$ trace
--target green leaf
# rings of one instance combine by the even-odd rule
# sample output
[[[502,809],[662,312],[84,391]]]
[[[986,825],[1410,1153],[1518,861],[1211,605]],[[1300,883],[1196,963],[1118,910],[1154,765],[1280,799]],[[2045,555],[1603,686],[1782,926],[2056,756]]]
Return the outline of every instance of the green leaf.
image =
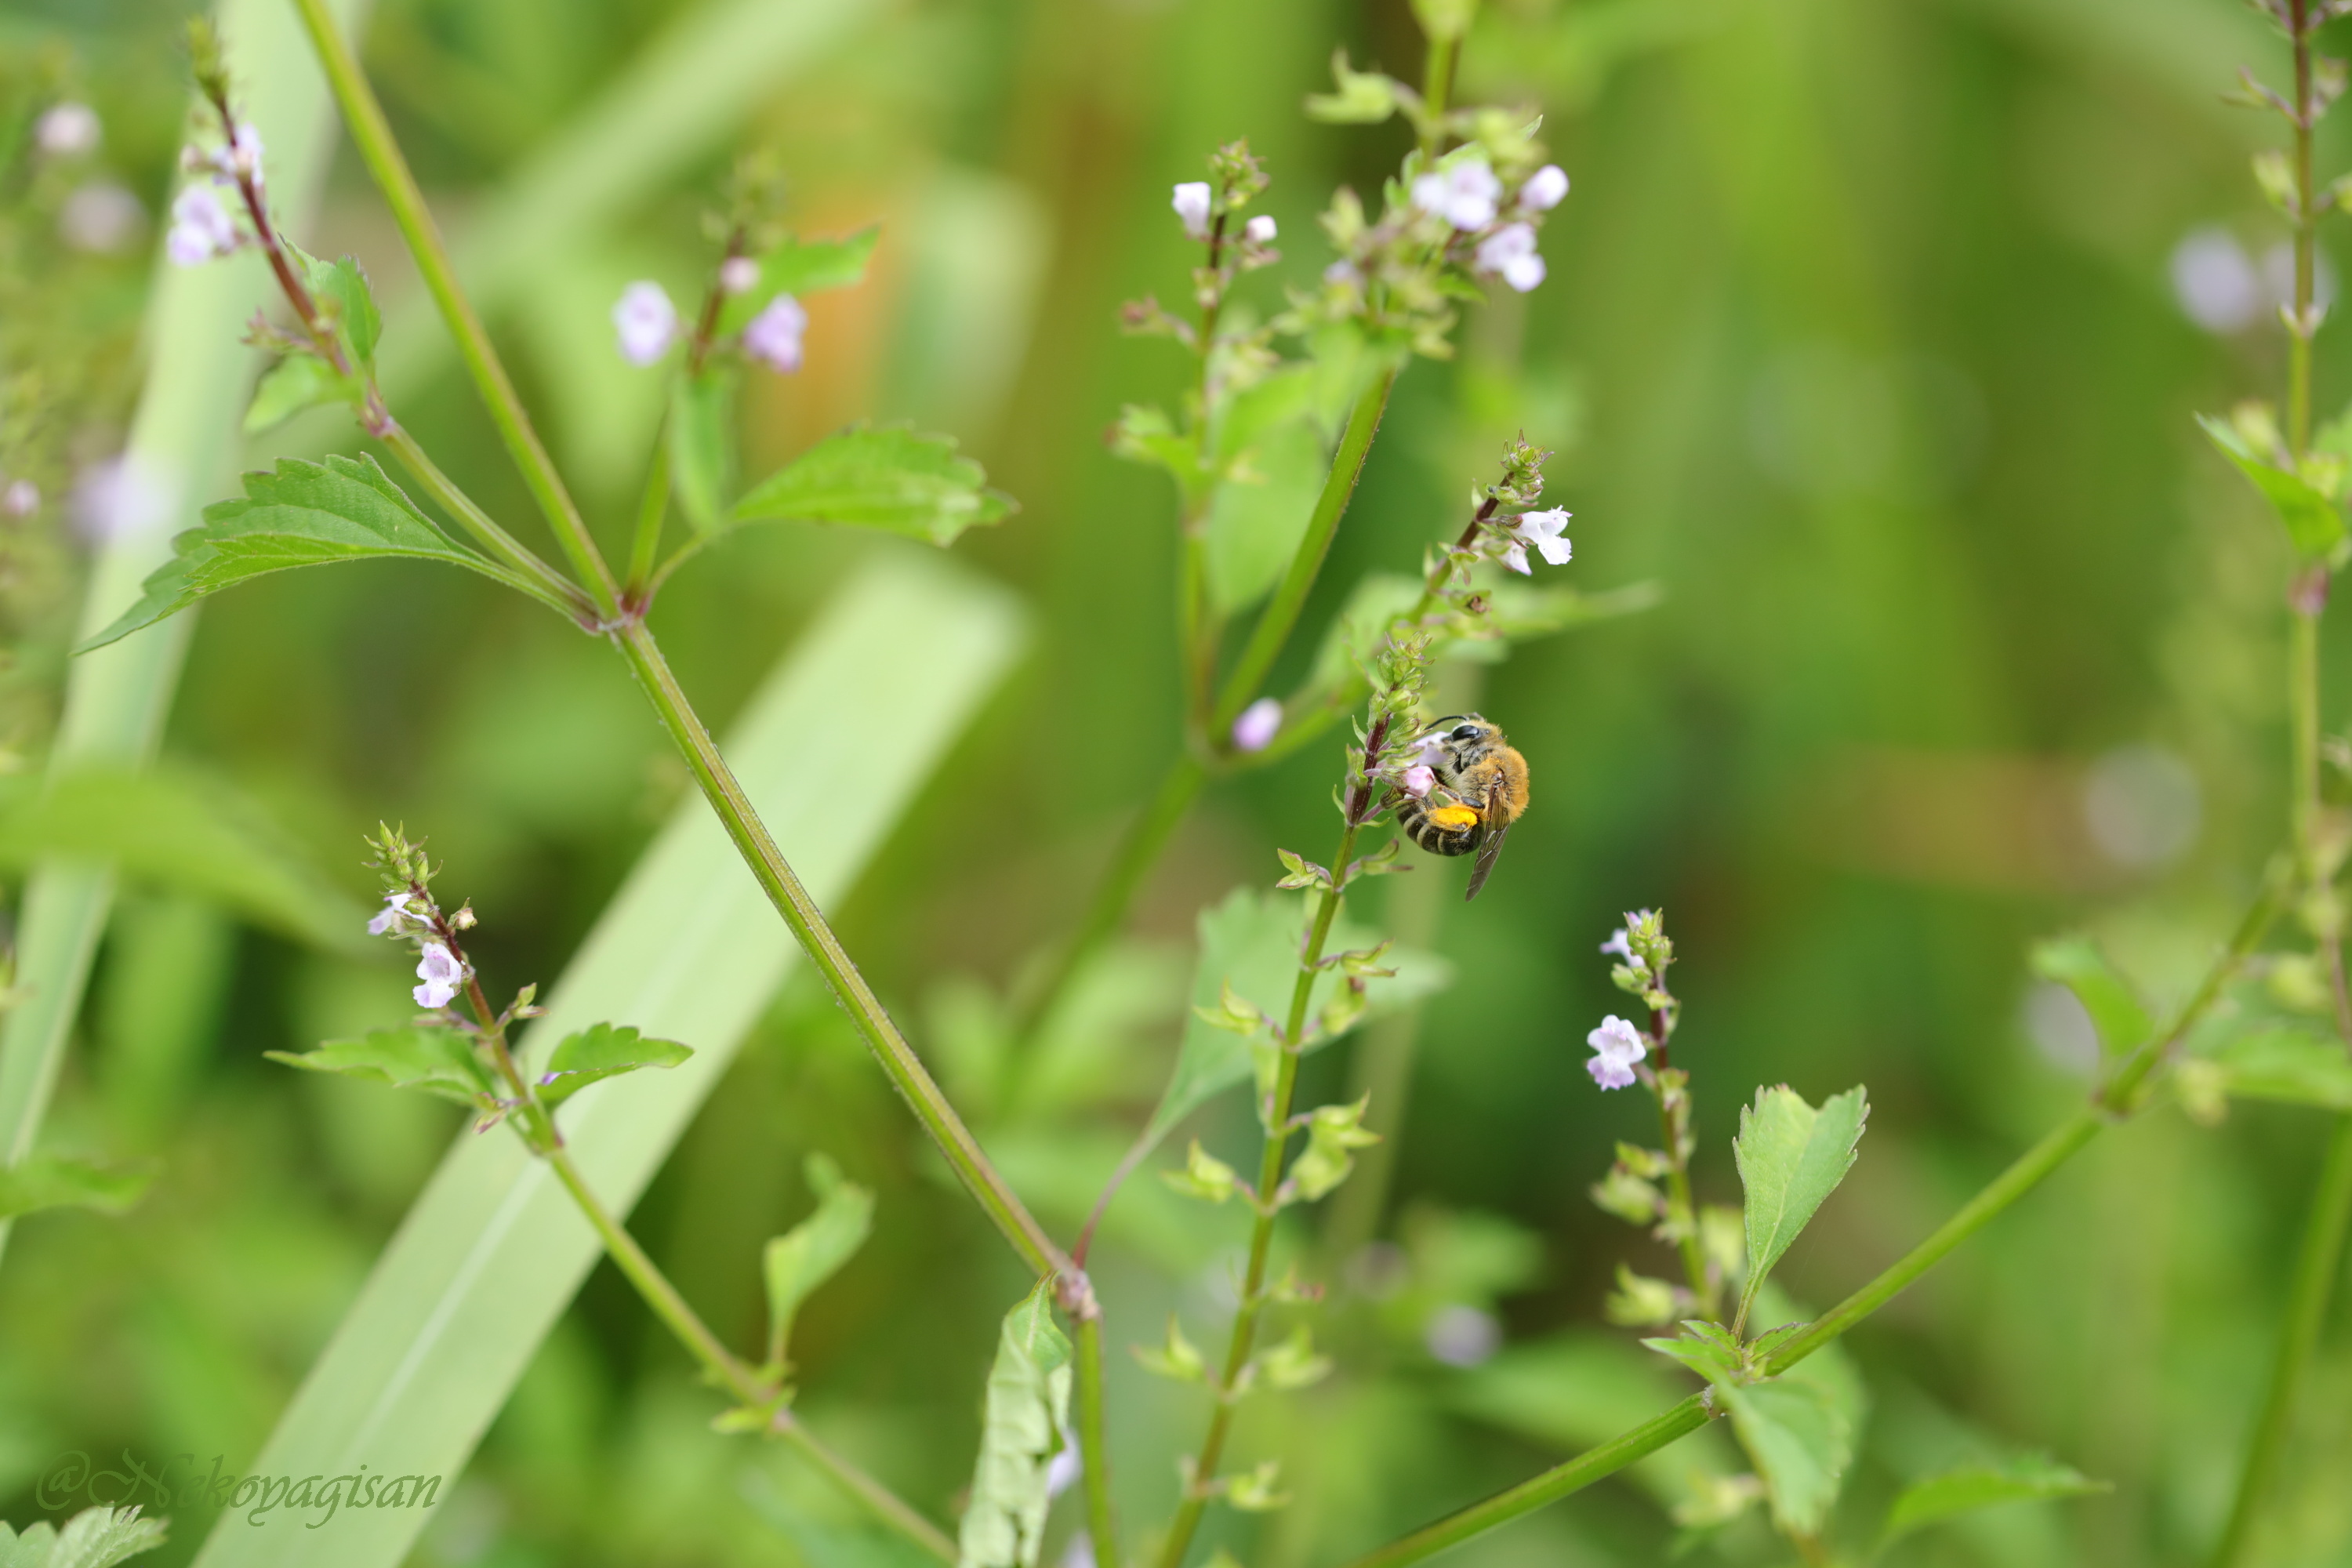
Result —
[[[2041,976],[2065,985],[2081,1002],[2093,1021],[2104,1049],[2110,1055],[2125,1054],[2144,1043],[2154,1034],[2154,1022],[2132,984],[2113,968],[2098,947],[2087,937],[2072,935],[2037,942],[2030,955],[2031,968]]]
[[[10,1167],[0,1168],[0,1220],[54,1207],[81,1207],[110,1214],[123,1212],[138,1199],[154,1177],[154,1168],[142,1165],[111,1166],[55,1156],[33,1155]]]
[[[2307,556],[2325,556],[2346,538],[2346,524],[2341,511],[2326,495],[2298,476],[2273,465],[2230,422],[2200,415],[2197,421],[2216,447],[2238,468],[2271,505],[2285,527],[2296,550]]]
[[[356,258],[347,255],[331,262],[316,258],[286,241],[287,248],[305,270],[305,280],[324,312],[334,321],[335,329],[359,366],[371,365],[381,331],[381,320],[371,288]]]
[[[1070,1343],[1053,1321],[1049,1276],[1006,1315],[986,1387],[981,1445],[960,1533],[959,1568],[1036,1568],[1049,1502],[1046,1485],[1047,1464],[1063,1445],[1072,1375]]]
[[[593,1082],[649,1067],[674,1068],[692,1056],[691,1048],[672,1040],[645,1037],[633,1026],[599,1023],[565,1037],[551,1055],[540,1077],[539,1097],[545,1104],[555,1105]]]
[[[108,1568],[165,1543],[167,1521],[142,1518],[139,1506],[116,1510],[103,1505],[82,1510],[59,1530],[44,1521],[29,1527],[20,1535],[5,1523],[0,1523],[0,1568]]]
[[[517,1137],[458,1138],[384,1250],[248,1471],[272,1475],[340,1474],[365,1462],[376,1473],[457,1476],[604,1251],[567,1193]],[[1019,655],[1024,621],[1011,596],[944,561],[893,554],[829,593],[826,608],[750,698],[719,742],[742,785],[820,905],[839,903]],[[631,1094],[585,1096],[566,1110],[565,1140],[584,1178],[617,1215],[627,1215],[803,957],[703,802],[682,801],[543,998],[550,1011],[523,1040],[527,1058],[600,1019],[625,1017],[649,1032],[696,1042],[696,1055],[673,1071],[646,1075]],[[333,1522],[335,1568],[399,1568],[432,1512],[380,1509],[341,1513]],[[213,1526],[200,1561],[208,1568],[292,1568],[305,1549],[289,1531],[252,1528],[232,1512]],[[807,739],[848,711],[859,716],[859,788],[844,795],[834,774],[807,767]]]
[[[1741,1370],[1740,1346],[1719,1324],[1692,1322],[1685,1324],[1685,1333],[1670,1337],[1646,1338],[1640,1342],[1643,1346],[1678,1362],[1711,1383],[1736,1382]]]
[[[263,375],[243,422],[243,431],[248,435],[263,433],[309,407],[347,401],[356,395],[356,385],[315,354],[299,351],[289,353]]]
[[[321,464],[285,458],[270,473],[249,472],[243,478],[247,500],[221,501],[205,509],[205,526],[181,533],[173,542],[174,558],[147,577],[141,600],[109,626],[75,649],[83,654],[147,626],[215,592],[262,574],[299,567],[372,558],[414,558],[463,566],[538,596],[538,589],[447,537],[387,478],[371,458],[330,457]]]
[[[51,780],[21,779],[0,790],[0,870],[23,871],[58,858],[101,864],[134,881],[163,887],[222,905],[253,921],[313,945],[348,951],[362,947],[366,911],[331,885],[257,805],[216,781],[173,768],[134,773],[112,767],[86,766],[62,771]]]
[[[1286,1019],[1298,966],[1298,941],[1305,918],[1304,900],[1244,888],[1202,912],[1198,924],[1200,948],[1192,996],[1194,1005],[1225,1016],[1227,987],[1262,1016]],[[1188,1018],[1176,1067],[1142,1138],[1147,1150],[1210,1098],[1252,1078],[1253,1040],[1225,1024],[1210,1022],[1196,1012]],[[1391,952],[1394,978],[1367,980],[1365,1020],[1398,1009],[1442,989],[1452,980],[1451,966],[1433,954],[1409,951]],[[1370,944],[1369,932],[1338,922],[1326,943],[1333,950]],[[1316,1016],[1341,977],[1328,969],[1317,976],[1307,1016]],[[1328,1042],[1328,1036],[1311,1041],[1310,1049]]]
[[[1861,1086],[1830,1099],[1817,1110],[1785,1085],[1759,1089],[1754,1106],[1743,1109],[1734,1152],[1744,1186],[1748,1266],[1738,1312],[1742,1322],[1767,1276],[1853,1164],[1867,1115],[1866,1095]]]
[[[814,1290],[838,1272],[864,1244],[871,1231],[875,1195],[869,1189],[844,1179],[835,1163],[821,1153],[811,1153],[804,1166],[808,1179],[818,1196],[818,1208],[784,1235],[768,1241],[762,1259],[770,1316],[768,1364],[781,1369],[785,1362],[791,1331],[798,1309]]]
[[[1776,1523],[1784,1531],[1808,1536],[1820,1534],[1853,1458],[1864,1405],[1862,1384],[1849,1359],[1834,1344],[1812,1355],[1788,1373],[1762,1384],[1716,1384],[1716,1398],[1728,1411],[1734,1434],[1764,1482]]]
[[[708,533],[721,525],[730,489],[733,404],[731,377],[708,368],[699,375],[680,375],[674,381],[667,431],[673,489],[682,510],[697,531]]]
[[[420,1091],[480,1110],[489,1110],[499,1088],[468,1034],[446,1027],[404,1026],[374,1030],[357,1039],[330,1041],[307,1053],[264,1052],[271,1059],[310,1071],[337,1074]]]
[[[1175,480],[1188,505],[1207,482],[1194,437],[1177,429],[1165,411],[1154,405],[1130,405],[1124,406],[1109,435],[1113,454],[1129,460],[1162,468]]]
[[[2342,1045],[2331,1037],[2289,1026],[2258,1030],[2229,1041],[2204,1058],[2221,1071],[2223,1089],[2230,1095],[2352,1110],[2352,1062]]]
[[[859,426],[828,437],[753,488],[736,503],[730,521],[798,521],[877,529],[948,545],[970,527],[998,522],[1013,510],[1011,499],[987,488],[980,464],[957,455],[952,437],[919,435],[906,426],[873,427]]]
[[[778,295],[805,296],[812,293],[854,286],[862,281],[879,237],[878,224],[841,239],[803,240],[789,237],[760,258],[760,279],[751,289],[730,299],[721,315],[720,332],[735,332]]]
[[[1217,487],[1205,521],[1203,542],[1208,593],[1213,610],[1223,616],[1243,609],[1270,591],[1297,550],[1322,489],[1328,463],[1325,443],[1310,421],[1302,416],[1279,424],[1257,437]],[[1241,395],[1244,400],[1295,378],[1281,377]]]
[[[2014,1502],[2088,1495],[2111,1489],[2110,1483],[2090,1479],[2042,1454],[2022,1454],[1995,1464],[1963,1467],[1916,1481],[1905,1488],[1892,1505],[1879,1544],[1881,1551],[1902,1536],[1965,1512]]]

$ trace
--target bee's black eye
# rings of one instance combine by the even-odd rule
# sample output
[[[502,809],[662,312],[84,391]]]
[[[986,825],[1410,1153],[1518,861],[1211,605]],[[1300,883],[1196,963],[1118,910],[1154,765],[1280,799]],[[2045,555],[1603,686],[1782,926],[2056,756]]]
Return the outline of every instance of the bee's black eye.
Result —
[[[1451,739],[1457,742],[1467,742],[1477,739],[1481,732],[1479,726],[1465,724],[1457,727],[1451,733]]]

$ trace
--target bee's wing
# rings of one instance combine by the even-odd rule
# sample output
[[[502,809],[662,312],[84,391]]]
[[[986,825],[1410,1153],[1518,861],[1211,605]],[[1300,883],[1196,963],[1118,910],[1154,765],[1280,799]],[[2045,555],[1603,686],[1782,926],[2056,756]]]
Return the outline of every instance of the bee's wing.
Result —
[[[1482,815],[1482,827],[1477,857],[1465,892],[1465,901],[1475,899],[1483,888],[1498,858],[1509,826],[1507,822],[1491,827],[1483,826],[1495,821],[1503,800],[1504,787],[1499,780],[1488,787]]]

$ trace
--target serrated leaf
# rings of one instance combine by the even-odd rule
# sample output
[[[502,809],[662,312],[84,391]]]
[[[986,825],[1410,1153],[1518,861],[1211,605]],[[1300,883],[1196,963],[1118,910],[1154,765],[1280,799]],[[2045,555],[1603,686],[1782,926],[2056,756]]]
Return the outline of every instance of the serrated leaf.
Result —
[[[1866,1094],[1861,1086],[1828,1100],[1818,1110],[1785,1085],[1759,1089],[1754,1106],[1743,1108],[1734,1150],[1746,1196],[1745,1221],[1748,1262],[1739,1308],[1742,1321],[1767,1276],[1852,1166],[1867,1116]]]
[[[468,1035],[451,1028],[405,1026],[374,1030],[356,1039],[330,1041],[307,1053],[264,1052],[268,1058],[310,1071],[336,1074],[424,1092],[477,1109],[486,1109],[486,1100],[498,1098],[499,1086]]]
[[[730,489],[733,405],[731,378],[720,370],[709,368],[698,375],[680,375],[674,381],[665,437],[667,443],[673,492],[689,522],[699,532],[708,532],[721,525]]]
[[[816,1211],[766,1245],[762,1259],[770,1317],[768,1363],[780,1368],[785,1362],[792,1327],[800,1306],[855,1256],[870,1234],[875,1204],[873,1191],[845,1179],[831,1158],[813,1152],[805,1163],[806,1175],[819,1200]]]
[[[2032,948],[2029,961],[2035,973],[2066,986],[2076,996],[2091,1017],[2104,1049],[2110,1055],[2126,1054],[2147,1041],[2154,1032],[2154,1022],[2132,984],[2114,968],[2088,937],[2072,935],[2041,942]]]
[[[78,647],[77,654],[107,645],[229,586],[279,570],[373,558],[410,558],[457,564],[543,598],[538,588],[450,539],[428,520],[370,458],[330,456],[322,464],[286,458],[271,471],[245,474],[246,499],[223,501],[205,508],[204,526],[183,532],[173,541],[174,557],[146,579],[140,601],[109,626]]]
[[[2227,1042],[2204,1058],[2221,1070],[2222,1089],[2233,1097],[2276,1100],[2352,1111],[2352,1062],[2342,1045],[2333,1038],[2294,1027],[2273,1027],[2251,1033]]]
[[[2087,1495],[2112,1489],[2110,1483],[2091,1479],[2045,1455],[2024,1453],[1995,1464],[1963,1467],[1910,1483],[1895,1499],[1880,1538],[1880,1550],[1904,1535],[1966,1512],[2013,1502]]]
[[[1202,911],[1198,921],[1200,953],[1194,973],[1192,999],[1196,1006],[1222,1012],[1227,989],[1268,1017],[1286,1019],[1298,969],[1298,942],[1305,916],[1304,900],[1244,888]],[[1147,1150],[1210,1098],[1253,1077],[1252,1038],[1195,1015],[1189,1018],[1171,1079],[1142,1136]],[[1433,954],[1409,950],[1391,953],[1396,977],[1366,981],[1366,1010],[1358,1022],[1395,1010],[1443,989],[1452,979],[1451,964]],[[1370,944],[1370,933],[1340,922],[1336,923],[1326,945],[1339,948]],[[1315,1016],[1341,978],[1328,969],[1317,975],[1307,1016]],[[1326,1036],[1311,1043],[1318,1047],[1337,1036]]]
[[[33,1525],[20,1535],[0,1523],[0,1568],[109,1568],[165,1543],[168,1521],[144,1518],[137,1506],[117,1510],[103,1505],[85,1510],[68,1521],[61,1531],[45,1521]]]
[[[2200,415],[2197,421],[2216,447],[2231,461],[2266,500],[2284,525],[2296,550],[2308,557],[2325,556],[2345,539],[2346,526],[2342,511],[2322,493],[2297,475],[2275,467],[2248,443],[2242,433],[2226,421]]]
[[[986,1387],[981,1447],[960,1534],[959,1568],[1036,1568],[1049,1502],[1046,1481],[1047,1464],[1063,1444],[1071,1382],[1071,1345],[1053,1321],[1049,1276],[1006,1316]]]
[[[33,1155],[0,1171],[0,1219],[55,1207],[80,1207],[110,1214],[122,1212],[135,1202],[154,1178],[154,1168],[142,1165],[108,1165],[56,1156]]]
[[[633,1026],[600,1023],[565,1037],[553,1051],[540,1076],[538,1096],[543,1103],[554,1106],[593,1082],[649,1067],[673,1068],[692,1056],[691,1048],[672,1040],[645,1037]]]
[[[919,435],[907,426],[874,427],[859,426],[828,437],[744,494],[729,515],[729,521],[795,521],[877,529],[948,545],[970,527],[998,522],[1013,509],[1010,498],[986,487],[984,472],[976,461],[958,456],[951,437]]]
[[[261,377],[243,423],[244,433],[253,435],[270,430],[294,415],[310,407],[345,401],[355,395],[355,384],[336,373],[326,362],[309,353],[296,352],[288,354]]]
[[[1740,1356],[1737,1345],[1727,1346],[1711,1338],[1687,1333],[1675,1336],[1646,1338],[1640,1342],[1644,1347],[1677,1362],[1714,1384],[1736,1381],[1740,1372]],[[1662,1282],[1644,1280],[1643,1284],[1657,1284]]]
[[[719,321],[721,333],[736,331],[779,295],[800,296],[854,286],[862,281],[879,237],[878,224],[843,238],[804,240],[788,237],[759,258],[759,279],[751,289],[729,300]]]
[[[1820,1534],[1854,1456],[1863,1407],[1863,1385],[1849,1359],[1833,1344],[1769,1382],[1748,1384],[1716,1384],[1717,1399],[1729,1414],[1734,1433],[1763,1480],[1776,1523],[1784,1531],[1808,1536]]]

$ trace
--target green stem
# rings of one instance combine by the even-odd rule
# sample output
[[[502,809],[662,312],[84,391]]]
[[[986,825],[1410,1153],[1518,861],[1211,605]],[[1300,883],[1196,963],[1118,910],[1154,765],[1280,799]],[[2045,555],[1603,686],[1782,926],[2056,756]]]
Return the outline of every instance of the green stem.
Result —
[[[1688,1284],[1703,1317],[1712,1318],[1716,1310],[1714,1297],[1697,1224],[1697,1211],[1689,1177],[1683,1136],[1667,1104],[1665,1089],[1662,1084],[1656,1088],[1664,1151],[1667,1158],[1670,1213],[1682,1216],[1682,1230],[1676,1244]]]
[[[1047,1235],[992,1163],[877,997],[782,855],[674,676],[650,631],[642,621],[631,621],[612,634],[740,854],[857,1027],[882,1068],[972,1196],[1021,1257],[1036,1271],[1066,1276],[1065,1305],[1080,1316],[1094,1310],[1082,1276]]]
[[[2290,329],[2288,437],[2294,455],[2299,459],[2309,447],[2311,423],[2312,319],[2309,311],[2314,300],[2315,219],[2313,164],[2313,130],[2317,115],[2311,43],[2314,23],[2308,13],[2309,0],[2289,0],[2294,76],[2294,171],[2297,197],[2294,233],[2294,306],[2296,320]]]
[[[294,0],[356,148],[384,197],[400,230],[513,459],[596,607],[607,618],[619,610],[615,586],[584,522],[541,443],[471,303],[460,288],[443,239],[373,90],[324,5],[324,0]]]
[[[624,601],[641,608],[655,569],[667,509],[670,481],[667,428],[666,422],[657,434],[640,504],[624,590]]]
[[[1211,715],[1210,741],[1220,745],[1234,717],[1258,695],[1294,629],[1352,495],[1400,369],[1392,363],[1382,365],[1357,397],[1307,530],[1281,584],[1259,619]]]
[[[1453,37],[1432,37],[1429,41],[1424,68],[1423,96],[1424,107],[1424,124],[1419,138],[1419,150],[1424,162],[1435,157],[1441,138],[1439,122],[1445,111],[1460,41]]]
[[[2335,1118],[2294,1273],[2282,1339],[2229,1518],[2210,1559],[2212,1568],[2231,1568],[2240,1561],[2290,1436],[2294,1412],[2344,1258],[2347,1225],[2352,1225],[2352,1113]]]
[[[379,437],[407,469],[446,512],[513,572],[516,587],[573,618],[593,623],[593,610],[579,588],[551,565],[509,535],[439,468],[405,428],[395,424]]]
[[[1252,1353],[1257,1320],[1265,1300],[1265,1279],[1280,1204],[1277,1196],[1292,1129],[1289,1124],[1307,1016],[1318,967],[1342,895],[1339,886],[1324,888],[1301,958],[1281,1047],[1276,1079],[1265,1110],[1265,1133],[1256,1191],[1258,1205],[1244,1280],[1209,1426],[1192,1471],[1192,1482],[1171,1520],[1160,1555],[1161,1568],[1180,1568],[1210,1498],[1204,1489],[1213,1484],[1238,1399],[1234,1393]],[[1331,866],[1334,878],[1344,878],[1360,829],[1360,807],[1350,811]],[[1377,759],[1379,730],[1368,746],[1368,765]]]
[[[1077,1411],[1076,1423],[1088,1535],[1096,1563],[1118,1568],[1122,1562],[1110,1492],[1110,1473],[1105,1420],[1105,1370],[1101,1318],[1097,1315],[1076,1319],[1076,1375]]]
[[[1941,1258],[2017,1202],[2135,1103],[2140,1084],[2173,1052],[2267,929],[2283,899],[2283,880],[2273,875],[2191,998],[2162,1037],[2141,1047],[2089,1107],[2068,1119],[2015,1161],[1954,1216],[1901,1259],[1780,1348],[1765,1369],[1768,1376],[1782,1373],[1867,1318]],[[1352,1562],[1347,1568],[1391,1568],[1419,1562],[1581,1489],[1696,1430],[1709,1417],[1703,1395],[1694,1395],[1615,1439]]]

